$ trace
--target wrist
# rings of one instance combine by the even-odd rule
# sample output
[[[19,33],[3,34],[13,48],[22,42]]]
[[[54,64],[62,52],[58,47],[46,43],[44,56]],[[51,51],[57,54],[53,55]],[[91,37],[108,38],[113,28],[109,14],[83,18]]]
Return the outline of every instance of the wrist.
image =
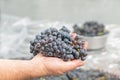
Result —
[[[30,60],[29,63],[30,71],[29,72],[31,77],[34,78],[38,77],[45,76],[47,75],[45,67],[42,61],[38,60],[40,61],[34,60]]]
[[[33,78],[32,73],[32,68],[31,63],[28,59],[27,61],[22,61],[21,66],[20,64],[19,69],[24,68],[21,70],[23,73],[23,74],[25,77],[30,79]]]

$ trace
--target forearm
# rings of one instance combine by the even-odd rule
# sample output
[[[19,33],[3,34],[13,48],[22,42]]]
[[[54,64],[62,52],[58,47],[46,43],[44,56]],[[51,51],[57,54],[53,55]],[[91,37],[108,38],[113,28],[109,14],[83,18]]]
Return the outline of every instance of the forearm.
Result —
[[[0,80],[24,80],[28,79],[31,80],[29,79],[33,78],[38,76],[34,73],[35,65],[34,67],[29,59],[29,61],[25,60],[0,60]],[[39,72],[40,74],[40,71]]]
[[[57,58],[47,57],[43,57],[43,56],[39,54],[37,55],[31,60],[0,60],[0,80],[27,80],[27,79],[29,80],[33,78],[49,75],[63,74],[65,72],[69,72],[67,71],[73,70],[80,66],[81,66],[85,63],[83,62],[84,61],[76,60],[65,62],[62,60]]]

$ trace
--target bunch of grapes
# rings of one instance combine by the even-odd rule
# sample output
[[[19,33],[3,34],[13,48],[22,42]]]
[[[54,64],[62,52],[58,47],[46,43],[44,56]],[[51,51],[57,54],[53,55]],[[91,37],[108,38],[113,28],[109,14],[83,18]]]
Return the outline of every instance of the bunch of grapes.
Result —
[[[64,26],[62,28],[58,30],[55,28],[49,28],[42,32],[40,33],[42,34],[36,35],[36,36],[34,40],[30,42],[30,53],[33,53],[33,55],[38,55],[36,54],[40,53],[45,56],[50,57],[57,57],[63,59],[65,61],[69,60],[78,59],[85,60],[87,55],[86,49],[84,48],[85,42],[86,41],[81,41],[81,36],[76,34],[75,38],[73,39],[71,35],[69,30]]]
[[[69,71],[69,72],[62,75],[54,76],[52,76],[44,77],[45,80],[120,80],[119,76],[113,74],[107,73],[109,72],[105,72],[98,70],[89,69],[91,70],[76,69],[78,70]]]
[[[105,26],[102,24],[100,24],[94,21],[88,21],[90,22],[85,22],[81,28],[76,24],[73,26],[74,30],[74,32],[75,32],[82,35],[87,36],[100,36],[105,34],[106,33],[105,30]]]

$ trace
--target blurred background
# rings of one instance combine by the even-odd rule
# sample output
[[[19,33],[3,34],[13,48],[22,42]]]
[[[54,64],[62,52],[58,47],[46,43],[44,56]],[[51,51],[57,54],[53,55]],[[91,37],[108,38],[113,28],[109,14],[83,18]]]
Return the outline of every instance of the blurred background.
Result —
[[[105,45],[103,49],[97,50],[88,51],[88,56],[85,65],[80,69],[89,70],[93,69],[95,70],[99,70],[110,73],[114,74],[120,77],[120,57],[119,59],[120,53],[120,25],[120,0],[0,0],[0,58],[3,59],[30,59],[34,56],[29,52],[29,46],[30,46],[29,42],[34,39],[36,34],[40,33],[43,30],[50,27],[55,27],[59,28],[64,25],[64,26],[68,27],[71,31],[72,33],[73,29],[72,26],[77,23],[80,27],[84,22],[89,21],[96,21],[105,25],[105,29],[109,31],[110,32],[104,45]],[[102,78],[98,79],[90,79],[93,80],[120,80],[120,79],[105,79]],[[79,80],[85,80],[83,78]],[[97,44],[98,43],[94,44],[97,45]],[[54,80],[56,79],[51,79]]]
[[[98,21],[103,23],[110,24],[119,24],[120,22],[120,4],[120,0],[73,0],[75,1],[69,0],[0,0],[0,4],[2,13],[4,13],[13,15],[23,17],[28,17],[32,19],[43,20],[49,20],[54,21],[59,20],[57,21],[73,22],[78,23],[87,21],[92,20],[100,20]]]

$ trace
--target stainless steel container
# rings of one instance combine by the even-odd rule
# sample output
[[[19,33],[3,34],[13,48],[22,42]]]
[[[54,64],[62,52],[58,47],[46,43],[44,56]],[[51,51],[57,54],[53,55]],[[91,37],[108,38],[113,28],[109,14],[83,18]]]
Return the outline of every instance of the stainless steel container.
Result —
[[[106,44],[107,38],[109,33],[108,31],[105,35],[92,37],[87,36],[83,36],[83,40],[88,41],[88,50],[95,50],[104,48]]]

